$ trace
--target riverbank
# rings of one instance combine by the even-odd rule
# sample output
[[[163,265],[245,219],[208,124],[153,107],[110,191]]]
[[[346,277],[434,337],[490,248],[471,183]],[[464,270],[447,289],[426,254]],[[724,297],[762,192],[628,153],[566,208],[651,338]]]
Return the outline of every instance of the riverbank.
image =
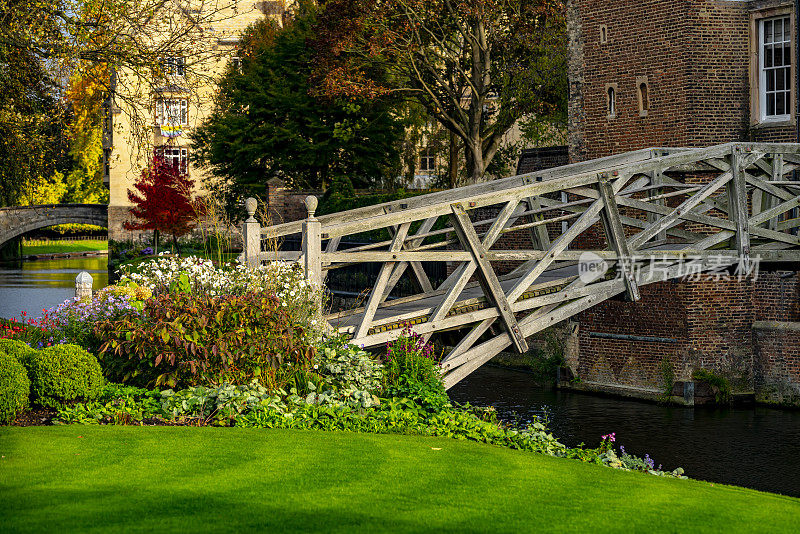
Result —
[[[0,508],[9,532],[104,531],[123,532],[172,531],[369,532],[457,531],[461,532],[594,531],[619,530],[657,532],[718,532],[721,527],[735,531],[792,532],[800,510],[800,500],[718,484],[644,476],[547,456],[443,438],[327,432],[201,428],[70,427],[0,428],[0,480]]]
[[[89,252],[108,254],[108,240],[88,239],[86,240],[65,241],[55,240],[39,240],[32,242],[27,242],[23,241],[22,252],[24,259],[37,259],[38,256],[69,257],[69,255],[79,254]]]

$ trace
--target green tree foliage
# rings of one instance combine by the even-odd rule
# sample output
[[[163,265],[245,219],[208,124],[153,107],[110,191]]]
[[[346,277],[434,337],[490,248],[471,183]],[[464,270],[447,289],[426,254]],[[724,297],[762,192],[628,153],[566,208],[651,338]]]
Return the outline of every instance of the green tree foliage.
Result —
[[[193,135],[194,155],[199,163],[209,165],[218,180],[207,187],[211,189],[223,187],[229,199],[262,194],[268,178],[279,177],[294,187],[326,188],[336,176],[348,176],[356,187],[373,186],[382,176],[398,174],[400,144],[403,136],[403,123],[387,100],[350,99],[338,98],[320,101],[311,96],[310,76],[313,68],[313,55],[306,42],[313,37],[316,9],[311,2],[301,2],[297,17],[283,29],[266,20],[255,25],[247,31],[240,46],[241,70],[231,68],[222,82],[213,115]]]
[[[102,160],[104,103],[106,98],[109,75],[106,64],[85,63],[73,73],[66,95],[71,112],[71,119],[66,131],[70,145],[69,153],[72,159],[72,168],[64,177],[66,191],[63,200],[68,202],[83,203],[100,203],[108,201],[108,192],[102,181]]]
[[[37,194],[39,190],[59,191],[59,184],[52,181],[53,174],[65,164],[67,148],[62,139],[61,132],[63,127],[64,111],[53,94],[53,84],[42,62],[26,50],[12,47],[0,41],[0,205],[17,205],[52,200],[52,198],[40,198]]]
[[[529,115],[545,117],[567,107],[565,4],[560,0],[328,0],[320,17],[315,40],[317,91],[330,96],[379,96],[387,94],[402,94],[418,102],[443,126],[464,143],[468,179],[473,182],[481,180],[502,148],[505,135],[518,120]]]

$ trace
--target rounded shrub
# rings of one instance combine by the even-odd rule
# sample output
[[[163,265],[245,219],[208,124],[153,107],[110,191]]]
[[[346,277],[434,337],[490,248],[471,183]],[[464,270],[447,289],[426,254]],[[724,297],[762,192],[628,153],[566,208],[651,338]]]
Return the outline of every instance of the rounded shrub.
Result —
[[[16,360],[26,368],[29,367],[29,363],[30,359],[37,351],[21,341],[12,339],[0,339],[0,353],[7,354],[16,358]]]
[[[13,356],[0,351],[0,424],[6,424],[14,420],[19,412],[27,408],[29,404],[30,384],[26,370],[20,362]]]
[[[96,398],[99,394],[104,381],[100,365],[95,357],[79,346],[67,345],[55,345],[36,352],[30,359],[29,373],[31,385],[32,400],[44,407],[58,407],[68,401],[91,399]]]

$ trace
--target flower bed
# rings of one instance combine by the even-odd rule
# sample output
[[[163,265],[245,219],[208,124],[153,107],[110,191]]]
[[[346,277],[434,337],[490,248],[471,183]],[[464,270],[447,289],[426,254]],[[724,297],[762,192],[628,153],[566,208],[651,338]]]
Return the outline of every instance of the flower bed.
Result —
[[[89,301],[69,301],[38,318],[10,328],[8,333],[34,347],[71,342],[96,352],[104,377],[112,383],[102,386],[99,375],[84,389],[47,382],[56,395],[39,393],[31,399],[56,408],[55,424],[146,424],[235,426],[257,428],[311,429],[441,436],[480,442],[665,476],[682,476],[682,471],[663,472],[648,458],[640,459],[614,450],[614,435],[604,436],[598,449],[568,448],[553,437],[541,420],[520,428],[497,421],[494,410],[454,405],[446,395],[435,355],[423,339],[408,328],[379,355],[373,355],[321,330],[320,294],[311,289],[296,266],[275,262],[253,270],[240,265],[221,268],[206,259],[161,256],[141,265],[136,272],[124,273],[118,285],[100,291]],[[47,349],[48,363],[70,365],[58,355],[77,354],[77,347],[63,350]],[[96,365],[95,359],[80,352],[81,365]],[[20,357],[26,361],[41,361],[38,355]],[[79,376],[66,369],[63,376]]]

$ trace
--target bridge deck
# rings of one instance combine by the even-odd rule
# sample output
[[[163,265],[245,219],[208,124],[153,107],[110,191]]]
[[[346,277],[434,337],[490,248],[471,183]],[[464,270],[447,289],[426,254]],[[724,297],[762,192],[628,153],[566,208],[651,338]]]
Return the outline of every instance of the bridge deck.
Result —
[[[701,272],[717,272],[737,266],[747,272],[756,261],[800,264],[800,182],[791,179],[800,167],[800,144],[731,143],[707,148],[649,149],[315,218],[316,199],[308,199],[309,219],[261,229],[254,217],[255,201],[248,201],[249,218],[244,227],[247,260],[253,264],[278,257],[300,262],[311,284],[322,285],[326,271],[364,263],[379,263],[382,269],[366,291],[363,307],[327,316],[330,325],[349,335],[353,343],[375,347],[397,337],[406,323],[426,338],[440,331],[464,329],[464,338],[441,363],[447,388],[451,386],[509,345],[521,352],[529,349],[525,338],[620,293],[633,301],[640,299],[640,285]],[[591,251],[608,263],[605,276],[586,280],[578,276],[578,262],[588,243],[595,243]],[[303,234],[303,251],[296,253],[268,254],[262,250],[262,240],[278,239],[293,234]],[[390,240],[339,251],[342,238],[377,229],[388,229]],[[456,268],[444,283],[434,288],[420,262],[450,262]],[[421,288],[419,294],[391,301],[386,299],[404,276]],[[498,249],[502,236],[515,233],[530,245],[509,250]],[[497,276],[496,263],[511,261],[520,265],[510,275]]]

